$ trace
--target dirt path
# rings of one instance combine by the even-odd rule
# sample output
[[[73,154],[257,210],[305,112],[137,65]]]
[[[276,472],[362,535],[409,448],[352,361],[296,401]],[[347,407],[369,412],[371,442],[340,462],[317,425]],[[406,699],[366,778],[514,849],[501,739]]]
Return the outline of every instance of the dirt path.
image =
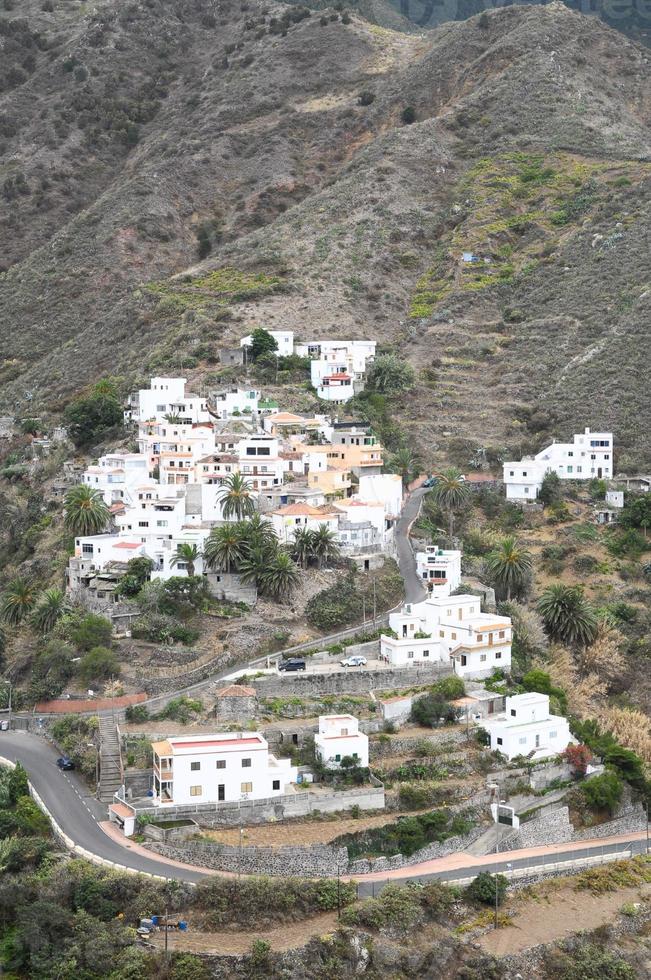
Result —
[[[651,893],[651,885],[636,886],[597,896],[585,891],[577,891],[570,885],[540,899],[525,899],[522,907],[513,920],[513,925],[490,932],[476,940],[484,950],[498,956],[513,954],[537,945],[562,939],[581,930],[592,930],[613,920],[624,904],[639,901],[641,897],[648,898]]]
[[[192,931],[191,927],[187,932],[169,932],[169,946],[173,951],[198,953],[243,954],[250,953],[253,941],[258,938],[269,942],[273,951],[282,951],[302,946],[314,935],[322,935],[337,930],[337,912],[328,912],[296,923],[285,923],[265,932],[256,932],[252,930],[232,931],[225,930],[218,933]],[[164,933],[157,933],[150,940],[158,948],[164,948]]]

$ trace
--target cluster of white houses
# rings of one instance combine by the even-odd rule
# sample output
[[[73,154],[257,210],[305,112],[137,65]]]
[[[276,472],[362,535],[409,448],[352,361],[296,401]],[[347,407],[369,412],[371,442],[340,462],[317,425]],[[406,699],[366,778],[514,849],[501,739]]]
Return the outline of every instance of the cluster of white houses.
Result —
[[[375,355],[377,345],[375,341],[358,340],[321,340],[305,342],[295,340],[293,331],[268,331],[277,343],[276,355],[281,356],[296,355],[310,360],[310,370],[311,382],[319,398],[326,402],[339,403],[347,401],[362,389],[367,370]],[[241,338],[240,345],[246,350],[252,346],[252,335]]]
[[[153,802],[157,805],[213,804],[268,799],[291,792],[298,779],[298,771],[289,758],[278,758],[271,753],[266,739],[259,732],[219,733],[169,737],[153,744]],[[359,720],[351,715],[319,716],[319,730],[315,737],[315,754],[326,768],[336,769],[347,766],[367,767],[369,760],[368,736],[359,730]]]
[[[572,443],[553,443],[532,457],[527,457],[518,462],[512,461],[503,463],[503,476],[507,499],[521,501],[536,501],[545,475],[551,471],[561,479],[568,480],[613,479],[613,434],[609,432],[592,432],[587,426],[582,434],[574,434]]]
[[[235,387],[203,397],[186,392],[186,379],[158,377],[130,399],[126,415],[138,428],[138,452],[110,452],[84,471],[82,481],[100,493],[110,509],[114,529],[109,533],[76,537],[68,574],[69,588],[92,587],[102,599],[111,597],[111,575],[134,557],[147,557],[154,563],[153,578],[163,579],[188,572],[178,557],[179,545],[195,544],[200,551],[213,526],[223,522],[223,482],[236,473],[245,478],[259,509],[271,522],[281,542],[291,544],[297,529],[327,527],[334,535],[343,553],[368,565],[371,555],[393,552],[394,527],[402,507],[402,482],[399,475],[382,473],[384,451],[366,422],[340,422],[322,414],[309,418],[282,411],[257,390]],[[197,574],[204,573],[200,557],[194,566]]]

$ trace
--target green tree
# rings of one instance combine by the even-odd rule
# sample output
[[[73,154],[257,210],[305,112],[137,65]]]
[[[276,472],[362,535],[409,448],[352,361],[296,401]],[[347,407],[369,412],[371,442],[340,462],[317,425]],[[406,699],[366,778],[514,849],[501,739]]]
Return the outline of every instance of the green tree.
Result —
[[[251,517],[255,511],[255,500],[252,494],[252,487],[240,473],[233,473],[223,481],[217,494],[222,504],[223,517],[227,520],[233,517],[240,521],[247,517]]]
[[[241,537],[244,547],[250,550],[255,549],[265,549],[275,551],[278,545],[278,539],[271,521],[263,517],[258,513],[254,513],[251,518],[241,523],[240,530]]]
[[[411,719],[419,725],[435,728],[442,724],[453,724],[458,719],[460,712],[441,696],[437,694],[428,694],[413,701],[411,712]]]
[[[557,584],[545,589],[538,602],[538,611],[542,617],[545,630],[551,639],[573,646],[589,646],[596,638],[598,631],[598,619],[593,609],[585,598],[582,587]]]
[[[89,396],[78,398],[65,409],[64,418],[69,434],[75,445],[81,448],[93,445],[103,437],[122,427],[123,421],[123,408],[116,396],[112,393],[108,394],[100,391],[94,391]]]
[[[643,531],[645,540],[648,538],[648,531],[651,526],[651,493],[644,493],[627,501],[619,517],[618,524],[624,528],[639,529]]]
[[[506,596],[506,600],[510,601],[513,592],[518,593],[523,587],[532,568],[532,560],[531,553],[519,543],[514,536],[507,536],[486,556],[485,563],[490,583]]]
[[[31,625],[42,634],[50,632],[62,616],[69,611],[69,604],[65,593],[57,588],[48,588],[40,596],[31,615]]]
[[[79,676],[85,684],[106,680],[119,675],[120,671],[120,662],[116,654],[107,648],[98,646],[92,649],[84,655],[79,664]]]
[[[236,569],[244,556],[245,547],[239,523],[227,523],[213,528],[204,546],[204,562],[211,569],[218,569],[230,573],[234,568]]]
[[[505,876],[500,874],[494,875],[489,872],[481,872],[471,883],[468,887],[468,893],[471,898],[481,903],[494,907],[497,899],[497,904],[501,905],[505,899],[508,881]]]
[[[581,791],[589,807],[594,810],[599,811],[607,810],[609,814],[613,815],[622,797],[623,789],[623,784],[616,772],[612,770],[607,770],[599,776],[593,776],[582,784]]]
[[[262,573],[259,580],[263,593],[279,600],[285,599],[294,591],[300,579],[300,573],[298,567],[287,552],[279,550]]]
[[[418,466],[416,458],[410,449],[406,446],[402,446],[394,453],[389,457],[389,467],[391,472],[399,474],[401,476],[403,487],[407,487],[417,474]]]
[[[99,534],[105,530],[110,520],[110,512],[100,492],[83,484],[70,488],[65,497],[64,506],[65,510],[64,525],[69,531],[78,536]]]
[[[6,623],[15,626],[24,621],[31,613],[37,601],[37,593],[34,585],[28,579],[18,576],[8,583],[0,601],[0,615]]]
[[[312,551],[318,562],[320,569],[324,563],[328,564],[339,557],[340,550],[335,538],[334,532],[329,529],[326,524],[320,524],[318,528],[312,534]]]
[[[292,551],[293,556],[303,569],[305,569],[313,555],[313,532],[305,527],[300,527],[295,529],[293,538]]]
[[[455,514],[464,507],[468,500],[471,492],[460,471],[454,467],[450,467],[439,474],[431,492],[434,502],[446,512],[448,519],[448,536],[451,541],[453,537]]]
[[[111,621],[97,614],[90,613],[85,615],[71,631],[70,636],[72,641],[79,650],[88,651],[96,647],[108,647],[112,641],[113,629]]]
[[[400,392],[405,392],[413,388],[415,383],[415,371],[408,362],[394,354],[382,354],[376,356],[367,373],[366,387],[370,391],[382,394],[394,394]]]
[[[558,504],[562,501],[562,486],[560,477],[552,470],[545,472],[538,495],[538,499],[544,506],[548,506]]]
[[[184,542],[177,545],[177,550],[170,560],[170,566],[175,567],[180,563],[184,563],[187,567],[187,576],[192,578],[195,574],[195,564],[202,556],[201,552],[197,545],[193,543]]]
[[[29,785],[27,772],[19,761],[11,771],[8,780],[8,799],[10,804],[15,806],[21,798],[29,796]]]
[[[276,339],[268,331],[263,328],[256,328],[252,331],[250,348],[251,354],[251,358],[255,363],[261,355],[270,354],[274,354],[278,349],[278,345]]]

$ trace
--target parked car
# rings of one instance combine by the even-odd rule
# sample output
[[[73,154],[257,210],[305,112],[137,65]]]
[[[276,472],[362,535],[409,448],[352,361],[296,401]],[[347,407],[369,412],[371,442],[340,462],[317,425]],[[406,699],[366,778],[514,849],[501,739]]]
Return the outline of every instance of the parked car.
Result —
[[[437,478],[433,476],[429,476],[423,483],[422,486],[425,488],[431,488],[437,483]]]
[[[67,771],[72,770],[76,767],[73,761],[69,756],[65,755],[56,760],[58,767],[63,771]]]
[[[342,667],[359,667],[367,665],[367,660],[362,656],[351,656],[339,662]]]
[[[0,731],[8,731],[9,729],[9,721],[5,719],[5,720],[0,721]]]
[[[292,658],[282,662],[278,666],[278,670],[287,672],[294,671],[305,671],[306,667],[306,663],[305,660],[297,658]]]

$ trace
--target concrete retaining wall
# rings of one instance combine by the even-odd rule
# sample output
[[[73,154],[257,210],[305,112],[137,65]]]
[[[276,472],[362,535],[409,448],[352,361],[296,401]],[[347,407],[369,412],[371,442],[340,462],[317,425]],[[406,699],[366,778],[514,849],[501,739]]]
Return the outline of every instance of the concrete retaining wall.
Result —
[[[288,696],[315,697],[328,694],[376,692],[432,684],[441,678],[452,674],[452,669],[448,666],[431,665],[426,667],[378,670],[359,670],[353,669],[327,674],[297,673],[257,678],[249,684],[255,689],[259,698]]]

